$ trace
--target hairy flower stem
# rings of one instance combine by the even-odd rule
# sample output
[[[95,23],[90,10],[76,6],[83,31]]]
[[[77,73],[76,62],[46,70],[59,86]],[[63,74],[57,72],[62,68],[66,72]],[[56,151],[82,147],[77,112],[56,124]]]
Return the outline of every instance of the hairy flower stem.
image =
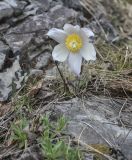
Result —
[[[59,73],[61,78],[62,78],[64,85],[64,93],[66,91],[70,93],[70,91],[68,85],[68,84],[65,79],[56,61],[55,60],[55,64]]]

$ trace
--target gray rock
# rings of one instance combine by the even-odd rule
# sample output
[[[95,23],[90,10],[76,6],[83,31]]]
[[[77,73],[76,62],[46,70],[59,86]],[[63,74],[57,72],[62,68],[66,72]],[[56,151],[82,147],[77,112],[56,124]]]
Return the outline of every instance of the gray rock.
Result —
[[[10,62],[10,58],[12,58],[9,47],[8,45],[4,44],[4,42],[0,41],[0,71],[1,71],[7,67],[9,64],[10,66],[11,60]],[[5,64],[6,63],[8,64]]]
[[[0,26],[0,32],[5,31],[8,29],[9,29],[10,25],[6,23],[2,24]]]
[[[2,69],[6,59],[9,54],[9,49],[10,51],[9,47],[10,46],[8,46],[1,41],[0,42],[0,72]]]
[[[1,70],[5,60],[6,55],[1,52],[0,53],[0,70]]]
[[[38,10],[41,9],[39,7],[34,4],[30,3],[32,4],[26,6],[24,10],[24,14],[29,15],[36,15]]]
[[[45,11],[44,12],[48,10],[50,6],[50,2],[51,4],[52,0],[39,0],[35,1],[35,0],[32,2],[43,10],[41,11]]]
[[[0,2],[0,21],[4,19],[4,18],[8,18],[12,16],[14,11],[13,12],[13,8],[8,4],[4,2]]]
[[[14,53],[19,52],[21,52],[22,49],[28,45],[31,41],[33,37],[33,34],[29,34],[31,33],[27,34],[9,34],[5,35],[5,38],[8,44],[11,48]]]
[[[9,68],[5,71],[1,73],[0,74],[0,101],[6,101],[10,95],[11,92],[13,88],[13,84],[14,84],[16,89],[19,89],[21,87],[21,83],[23,80],[25,76],[25,75],[22,74],[22,71],[19,63],[19,59],[17,56],[17,58],[14,62],[12,66],[12,67]]]
[[[111,100],[106,98],[100,97],[96,97],[92,96],[87,99],[81,100],[77,98],[68,101],[62,102],[60,102],[54,106],[51,116],[59,113],[65,116],[66,117],[70,120],[69,124],[67,128],[68,133],[72,134],[77,139],[79,138],[81,142],[85,143],[86,144],[103,144],[108,145],[108,146],[113,148],[120,149],[123,154],[130,160],[131,160],[132,154],[131,147],[132,149],[132,133],[129,128],[125,127],[126,128],[120,127],[120,126],[118,122],[118,118],[120,110],[125,101],[121,100]],[[132,104],[132,102],[129,103]]]
[[[9,4],[9,5],[13,7],[17,7],[17,1],[15,0],[5,0],[5,2]]]
[[[48,28],[50,28],[52,23],[47,15],[36,15],[36,16],[28,18],[22,23],[16,27],[9,29],[6,35],[5,34],[5,38],[10,47],[12,48],[13,52],[19,51],[20,52],[22,48],[24,48],[28,46],[29,49],[31,44],[32,45],[34,45],[34,49],[36,47],[35,44],[32,44],[31,40],[32,41],[38,37],[34,35],[38,34],[36,33],[42,33],[41,36],[42,38],[44,34],[44,31],[48,30]],[[44,38],[43,41],[44,43]]]
[[[31,69],[30,72],[30,77],[34,78],[35,77],[33,76],[38,77],[43,75],[43,71],[41,70],[35,69]]]
[[[54,7],[50,9],[50,16],[54,19],[56,19],[60,17],[61,14],[61,17],[65,17],[68,18],[74,16],[76,16],[74,15],[78,12],[73,11],[75,10],[69,9],[61,5],[58,5],[54,6]],[[64,15],[65,12],[66,15]]]
[[[94,155],[92,154],[85,154],[85,160],[94,160]]]
[[[4,0],[5,2],[11,6],[14,10],[15,13],[17,9],[18,11],[18,9],[21,10],[25,10],[23,9],[27,6],[28,2],[29,1],[24,1],[10,0]]]
[[[45,75],[45,79],[44,77],[45,81],[51,80],[54,80],[55,79],[57,74],[58,74],[58,71],[55,65],[53,68],[50,68],[45,71],[46,72]]]
[[[64,5],[65,5],[69,8],[74,8],[72,9],[78,10],[78,11],[83,9],[80,3],[80,0],[75,0],[77,1],[73,0],[70,0],[66,1],[68,0],[63,0]]]
[[[41,69],[47,66],[48,65],[51,58],[51,54],[50,56],[49,52],[45,52],[47,53],[42,54],[36,58],[37,63],[36,64],[35,68],[37,69]]]

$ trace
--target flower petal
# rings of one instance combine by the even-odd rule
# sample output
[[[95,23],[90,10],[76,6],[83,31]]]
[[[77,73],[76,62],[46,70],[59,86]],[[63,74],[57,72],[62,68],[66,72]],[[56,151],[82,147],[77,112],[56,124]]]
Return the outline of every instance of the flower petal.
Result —
[[[69,34],[73,32],[74,30],[74,26],[70,24],[65,24],[63,28],[65,32],[69,33]]]
[[[91,60],[96,60],[96,52],[94,47],[92,43],[87,43],[89,42],[85,43],[83,47],[80,51],[80,53],[84,59],[88,60],[86,61]]]
[[[64,44],[60,44],[56,46],[55,47],[52,53],[53,59],[58,61],[63,62],[67,59],[69,53]]]
[[[49,31],[47,34],[49,37],[53,39],[59,43],[63,43],[64,42],[67,35],[66,32],[60,29],[53,28],[50,30]]]
[[[89,38],[90,37],[94,37],[94,34],[90,29],[86,28],[81,28],[81,29],[88,37]]]
[[[81,55],[76,53],[76,54],[71,53],[70,55],[69,53],[68,59],[68,63],[72,71],[79,76],[81,71],[82,55],[81,57]]]
[[[81,28],[79,27],[81,26],[78,25],[74,26],[74,29],[78,32],[79,32]]]
[[[63,28],[66,33],[70,34],[75,33],[80,31],[80,26],[78,25],[74,26],[70,24],[65,24]]]

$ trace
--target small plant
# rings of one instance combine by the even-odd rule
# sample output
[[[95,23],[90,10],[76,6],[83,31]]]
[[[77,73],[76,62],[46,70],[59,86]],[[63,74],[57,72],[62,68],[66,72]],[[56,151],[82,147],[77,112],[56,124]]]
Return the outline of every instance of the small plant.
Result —
[[[20,148],[21,148],[25,147],[26,149],[27,143],[27,138],[28,140],[27,134],[24,130],[27,126],[28,125],[28,121],[24,118],[22,119],[16,123],[11,124],[11,131],[12,131],[11,135],[10,139],[11,137],[11,141],[14,141],[18,143]]]
[[[26,95],[23,95],[18,99],[17,100],[15,103],[15,109],[18,110],[22,107],[25,106],[26,106],[26,108],[30,111],[32,111],[31,102],[31,98],[30,97]]]
[[[65,116],[61,117],[62,118],[58,119],[56,126],[56,131],[61,132],[63,131],[67,123],[67,120],[63,117]]]
[[[81,159],[81,155],[79,150],[70,146],[70,142],[68,145],[68,141],[66,144],[66,138],[63,137],[62,134],[64,130],[67,123],[67,120],[63,117],[62,117],[55,123],[53,123],[49,122],[49,119],[46,115],[46,117],[42,119],[43,124],[44,128],[43,134],[42,135],[40,139],[39,138],[42,149],[42,151],[45,157],[49,160],[59,160],[63,159],[68,160],[79,160]]]

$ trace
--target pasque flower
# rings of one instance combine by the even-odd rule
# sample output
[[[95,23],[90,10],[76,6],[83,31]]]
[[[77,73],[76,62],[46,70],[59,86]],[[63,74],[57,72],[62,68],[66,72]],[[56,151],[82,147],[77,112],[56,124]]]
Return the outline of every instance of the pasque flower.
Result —
[[[74,26],[70,24],[65,24],[63,28],[64,30],[53,28],[47,33],[48,36],[53,39],[59,43],[53,50],[52,55],[54,60],[58,61],[63,62],[66,60],[67,60],[70,67],[73,72],[79,76],[81,71],[82,58],[83,58],[88,61],[89,60],[96,60],[96,52],[94,47],[90,40],[91,37],[94,37],[94,34],[90,29],[86,28],[81,28],[78,25]]]

